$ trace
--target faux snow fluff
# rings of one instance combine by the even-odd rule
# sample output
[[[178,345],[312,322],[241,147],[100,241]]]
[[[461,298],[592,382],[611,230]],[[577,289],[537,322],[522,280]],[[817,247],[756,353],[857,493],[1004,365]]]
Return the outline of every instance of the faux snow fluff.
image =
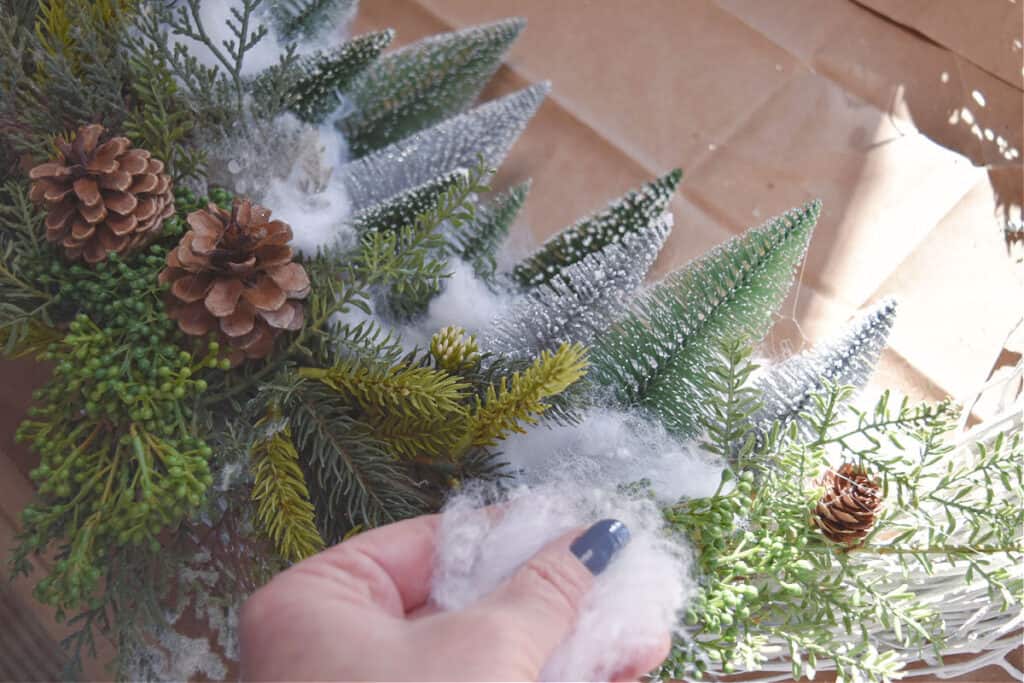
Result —
[[[568,482],[556,482],[534,488],[520,487],[505,496],[500,517],[482,508],[492,490],[477,485],[455,496],[444,509],[431,598],[444,610],[457,610],[469,605],[491,592],[550,541],[577,527],[585,527],[603,518],[617,518],[629,526],[631,541],[596,579],[593,589],[587,594],[575,629],[542,670],[542,680],[607,680],[625,668],[635,653],[656,647],[678,622],[678,614],[693,593],[690,552],[681,539],[665,535],[660,510],[649,501],[631,499],[594,489],[580,489]]]

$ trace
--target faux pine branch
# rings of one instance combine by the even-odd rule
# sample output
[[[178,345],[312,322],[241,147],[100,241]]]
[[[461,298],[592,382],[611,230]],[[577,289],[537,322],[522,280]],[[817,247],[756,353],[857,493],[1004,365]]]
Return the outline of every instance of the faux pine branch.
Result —
[[[458,417],[464,412],[460,404],[466,396],[467,385],[446,371],[401,364],[388,368],[380,367],[354,362],[341,362],[330,368],[299,368],[298,377],[319,381],[345,396],[365,411],[386,416],[398,416],[430,423]]]
[[[252,499],[257,505],[256,514],[264,533],[272,539],[279,554],[287,561],[296,562],[323,550],[324,544],[315,524],[314,508],[309,499],[309,493],[300,464],[300,457],[292,442],[290,429],[286,426],[252,447],[253,471]]]
[[[372,427],[353,415],[348,400],[333,389],[318,382],[304,382],[289,390],[282,398],[282,413],[288,416],[295,445],[308,472],[307,479],[320,533],[327,543],[335,543],[355,525],[376,526],[428,511],[432,505],[427,493],[418,486],[407,464],[396,460],[388,450],[387,444],[374,436]]]
[[[415,134],[345,166],[342,170],[342,177],[354,209],[360,211],[400,193],[460,168],[472,168],[482,157],[488,168],[497,168],[510,148],[540,106],[550,88],[548,83],[540,83],[482,105]]]
[[[449,237],[449,250],[474,268],[475,275],[487,282],[493,282],[497,265],[496,257],[501,246],[508,236],[513,223],[526,200],[531,183],[527,180],[494,197],[489,203],[479,206],[473,221],[461,229],[452,231]]]
[[[525,433],[521,423],[533,424],[547,408],[544,400],[564,391],[582,377],[587,365],[584,346],[564,344],[556,352],[543,351],[529,368],[522,372],[515,372],[508,381],[503,376],[497,385],[490,385],[483,399],[478,398],[476,407],[469,419],[468,442],[474,446],[491,446],[512,432]]]

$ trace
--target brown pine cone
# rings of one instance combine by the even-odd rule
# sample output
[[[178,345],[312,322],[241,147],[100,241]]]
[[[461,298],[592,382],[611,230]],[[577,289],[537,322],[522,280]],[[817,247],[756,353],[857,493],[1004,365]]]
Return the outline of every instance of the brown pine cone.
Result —
[[[171,284],[167,302],[169,316],[177,321],[179,328],[188,335],[201,336],[217,330],[229,346],[231,361],[236,364],[244,358],[264,358],[272,350],[275,337],[283,330],[299,330],[304,322],[303,299],[309,295],[310,283],[304,268],[293,260],[291,227],[284,222],[270,219],[270,210],[237,198],[230,213],[211,203],[207,210],[193,211],[187,218],[190,229],[167,255],[167,267],[159,274],[159,282]]]
[[[44,204],[47,210],[45,222],[47,240],[61,245],[68,259],[75,260],[81,258],[91,264],[101,261],[111,253],[125,254],[145,246],[159,235],[162,224],[175,210],[171,179],[164,172],[164,162],[153,158],[145,149],[133,148],[126,137],[114,137],[99,145],[104,129],[99,123],[80,127],[72,143],[58,142],[58,159],[40,164],[30,169],[29,176],[33,181],[29,196],[34,202]]]
[[[825,492],[815,507],[813,521],[826,537],[835,542],[850,547],[855,546],[871,531],[882,508],[883,498],[880,487],[865,470],[850,463],[844,463],[837,471],[829,469],[819,482],[825,487]]]

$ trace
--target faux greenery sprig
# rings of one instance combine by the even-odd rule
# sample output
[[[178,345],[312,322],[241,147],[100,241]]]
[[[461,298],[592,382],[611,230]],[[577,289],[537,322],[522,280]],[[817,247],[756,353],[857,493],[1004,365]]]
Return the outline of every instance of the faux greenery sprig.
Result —
[[[843,406],[851,390],[836,386],[817,396],[806,416],[818,438],[802,443],[794,426],[786,433],[774,432],[758,447],[747,416],[758,407],[757,397],[744,387],[754,367],[743,344],[733,343],[723,347],[716,366],[708,370],[714,388],[707,450],[740,457],[724,472],[718,492],[710,498],[684,501],[665,511],[670,526],[686,533],[699,550],[701,592],[685,617],[690,634],[676,645],[666,669],[667,674],[699,677],[710,669],[725,673],[762,667],[776,645],[787,649],[794,679],[811,673],[827,660],[844,680],[882,681],[898,675],[907,657],[916,658],[929,648],[941,652],[946,632],[939,607],[911,583],[916,562],[928,576],[940,565],[970,564],[968,581],[983,580],[1005,609],[1019,608],[1023,598],[1021,578],[1007,569],[1024,557],[1021,462],[1020,435],[999,438],[990,446],[982,445],[972,462],[949,461],[948,435],[956,415],[950,405],[912,406],[905,400],[894,409],[884,394],[871,412],[860,412]],[[818,476],[841,461],[855,461],[879,478],[886,497],[886,510],[862,544],[851,549],[828,540],[811,521],[821,491]],[[896,647],[884,652],[877,650],[881,635]]]

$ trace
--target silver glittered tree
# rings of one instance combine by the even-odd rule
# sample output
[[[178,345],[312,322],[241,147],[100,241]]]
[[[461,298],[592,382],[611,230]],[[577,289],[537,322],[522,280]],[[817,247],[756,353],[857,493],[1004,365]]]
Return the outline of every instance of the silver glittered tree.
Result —
[[[550,89],[550,83],[543,82],[484,104],[418,133],[347,165],[342,172],[342,178],[355,211],[364,209],[456,169],[474,167],[482,159],[490,168],[496,168],[537,110]]]
[[[434,208],[444,192],[448,191],[459,181],[466,177],[467,171],[462,168],[457,168],[363,210],[356,214],[351,222],[359,235],[372,231],[396,231],[414,224],[418,216]]]
[[[809,436],[808,427],[800,415],[812,407],[813,397],[824,393],[827,384],[849,385],[860,389],[866,384],[885,346],[895,318],[897,305],[894,299],[886,299],[865,312],[850,323],[834,337],[801,354],[792,357],[770,368],[756,382],[762,404],[761,408],[752,418],[760,432],[768,432],[775,423],[784,428],[795,421],[802,436]]]
[[[647,226],[626,235],[617,242],[611,243],[561,271],[561,275],[530,291],[525,297],[483,341],[483,348],[517,357],[530,357],[544,350],[556,349],[560,344],[573,342],[588,343],[596,335],[607,328],[624,310],[641,285],[671,231],[671,214],[665,214]]]
[[[607,207],[578,221],[549,239],[535,252],[514,267],[512,277],[520,286],[527,288],[542,285],[558,275],[562,270],[585,258],[589,254],[595,252],[635,231],[644,229],[663,214],[682,176],[681,169],[675,169],[610,203]]]

